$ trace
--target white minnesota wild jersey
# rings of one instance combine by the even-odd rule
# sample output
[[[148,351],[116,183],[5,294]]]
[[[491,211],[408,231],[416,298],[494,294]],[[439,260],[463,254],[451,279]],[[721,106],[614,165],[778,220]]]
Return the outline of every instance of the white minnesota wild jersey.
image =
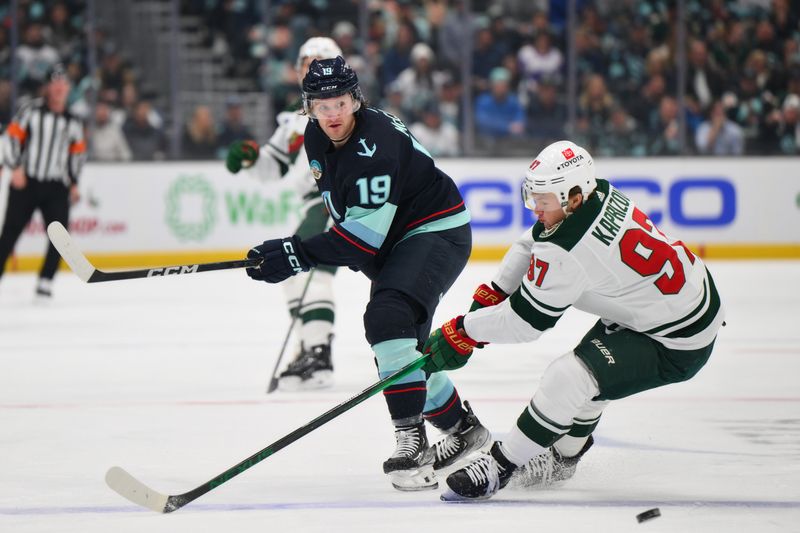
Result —
[[[597,180],[597,190],[576,212],[547,232],[539,222],[526,232],[506,253],[494,283],[511,296],[500,305],[479,310],[466,315],[464,325],[467,334],[480,342],[513,343],[534,340],[544,331],[552,327],[570,306],[599,316],[609,330],[625,328],[646,334],[670,348],[689,350],[705,347],[713,341],[724,317],[720,299],[711,277],[702,261],[683,244],[663,234],[631,200],[604,180]]]
[[[244,170],[252,176],[264,181],[283,179],[289,180],[298,195],[305,200],[315,200],[321,202],[314,177],[311,172],[304,146],[304,132],[309,119],[294,107],[278,114],[277,119],[277,127],[267,144],[263,145],[260,149],[259,157],[255,164]]]

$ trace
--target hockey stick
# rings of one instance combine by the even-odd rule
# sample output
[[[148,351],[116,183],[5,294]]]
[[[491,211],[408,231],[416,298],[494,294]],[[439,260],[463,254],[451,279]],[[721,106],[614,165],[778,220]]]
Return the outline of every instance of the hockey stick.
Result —
[[[149,488],[120,467],[112,467],[106,474],[106,482],[111,489],[134,503],[157,512],[169,513],[179,509],[255,465],[324,424],[361,403],[368,398],[390,386],[412,372],[422,367],[428,356],[424,355],[386,378],[381,380],[349,399],[281,438],[207,482],[185,493],[177,495],[166,495]]]
[[[55,247],[76,275],[84,282],[91,283],[150,277],[160,277],[168,275],[186,274],[210,271],[257,266],[262,260],[257,258],[200,264],[191,264],[112,272],[105,272],[94,267],[74,243],[65,227],[60,222],[51,222],[47,228],[48,236]]]
[[[292,313],[291,321],[282,346],[274,366],[266,392],[268,394],[270,394],[276,390],[278,386],[278,370],[294,327],[299,318],[300,312],[311,281],[314,274],[314,270],[311,270],[308,277],[299,300],[296,313]]]

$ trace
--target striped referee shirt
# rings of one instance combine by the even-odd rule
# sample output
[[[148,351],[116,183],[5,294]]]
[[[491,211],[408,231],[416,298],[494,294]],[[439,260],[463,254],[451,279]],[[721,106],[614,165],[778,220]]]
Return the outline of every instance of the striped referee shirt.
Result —
[[[7,132],[8,137],[6,159],[7,164],[13,168],[24,166],[26,177],[42,181],[63,181],[65,185],[76,184],[86,156],[86,146],[83,121],[69,112],[55,113],[51,111],[43,99],[38,99],[21,108],[8,127]]]

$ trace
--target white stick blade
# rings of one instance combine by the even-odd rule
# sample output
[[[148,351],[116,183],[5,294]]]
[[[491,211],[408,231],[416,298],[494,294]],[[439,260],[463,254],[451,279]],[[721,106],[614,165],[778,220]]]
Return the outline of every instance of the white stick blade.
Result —
[[[96,269],[89,262],[83,254],[74,244],[67,230],[60,222],[54,221],[48,225],[47,230],[48,235],[51,241],[62,257],[72,270],[82,281],[87,282]]]
[[[107,485],[113,490],[133,503],[163,514],[168,500],[168,496],[160,493],[146,486],[123,469],[115,466],[109,469],[105,478]]]

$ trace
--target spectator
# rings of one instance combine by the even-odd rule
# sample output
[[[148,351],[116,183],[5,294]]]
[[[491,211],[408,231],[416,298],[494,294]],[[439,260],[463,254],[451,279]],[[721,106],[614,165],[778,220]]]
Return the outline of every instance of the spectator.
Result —
[[[8,29],[0,24],[0,80],[6,80],[11,79],[11,49],[9,39]]]
[[[452,78],[445,81],[440,93],[438,104],[441,115],[444,121],[453,125],[460,130],[463,124],[461,102],[462,88],[458,80]]]
[[[678,121],[679,109],[678,104],[676,99],[670,96],[664,96],[659,103],[659,111],[655,123],[651,124],[649,130],[649,155],[678,155],[680,151],[679,128]]]
[[[502,67],[497,67],[490,73],[490,91],[482,94],[477,99],[475,105],[475,115],[476,127],[478,135],[492,139],[521,135],[524,131],[525,125],[524,110],[516,95],[512,94],[509,89],[510,75],[509,71]]]
[[[546,145],[566,137],[565,127],[567,123],[567,107],[559,98],[560,79],[553,76],[547,76],[540,79],[536,92],[532,95],[527,114],[527,132],[529,136],[540,141]]]
[[[381,70],[382,74],[382,85],[386,86],[394,81],[400,73],[411,65],[410,54],[416,40],[416,34],[413,25],[409,24],[402,24],[398,27],[396,40],[393,46],[384,52]]]
[[[601,75],[595,74],[587,79],[584,90],[579,97],[578,106],[578,119],[577,130],[580,137],[584,140],[584,144],[593,152],[598,145],[599,138],[604,135],[603,131],[610,118],[611,110],[614,104],[614,100],[607,88],[605,81]]]
[[[406,116],[406,112],[403,106],[404,104],[403,98],[404,96],[403,92],[399,86],[395,83],[391,83],[386,89],[385,96],[382,100],[381,109],[401,119],[405,123],[409,122]]]
[[[445,73],[433,69],[434,61],[434,55],[432,50],[426,43],[416,43],[411,51],[411,66],[401,72],[392,85],[403,94],[403,108],[411,117],[416,117],[426,103],[436,98],[447,77]]]
[[[123,127],[123,132],[128,143],[134,160],[140,161],[161,160],[165,159],[165,143],[161,131],[152,126],[148,118],[151,111],[151,104],[143,99],[135,105],[133,113],[128,117]]]
[[[182,157],[186,159],[198,160],[211,159],[217,157],[217,137],[214,123],[210,108],[206,106],[201,105],[196,107],[191,117],[184,130],[182,141]]]
[[[742,127],[747,151],[751,153],[769,153],[774,147],[774,139],[769,139],[769,134],[765,130],[765,120],[777,106],[773,96],[769,93],[759,91],[755,72],[747,69],[742,74],[739,81],[738,104],[733,112],[733,119]]]
[[[666,94],[666,83],[664,78],[660,73],[649,77],[645,84],[641,88],[639,92],[639,96],[627,104],[628,109],[630,113],[639,125],[649,125],[655,121],[660,101]]]
[[[787,155],[795,155],[800,154],[800,96],[793,94],[789,94],[785,99],[782,106],[782,119],[779,131],[779,143],[780,153]]]
[[[12,83],[6,80],[0,79],[0,123],[4,127],[10,123],[12,117],[11,102]],[[2,160],[3,152],[0,152],[0,160]]]
[[[35,92],[43,83],[47,74],[60,60],[57,50],[44,41],[43,29],[40,24],[33,22],[25,29],[23,43],[18,48],[16,53],[18,62],[18,78],[22,90],[26,92]]]
[[[224,158],[228,148],[233,141],[252,139],[256,137],[243,122],[242,104],[238,98],[230,98],[226,104],[226,112],[222,127],[217,139],[217,158]]]
[[[132,154],[121,127],[111,119],[111,109],[108,104],[102,102],[98,102],[95,108],[95,127],[90,144],[90,155],[92,160],[108,162],[114,161],[125,162],[132,160]]]
[[[723,71],[710,61],[705,43],[696,39],[691,41],[688,57],[689,68],[687,75],[686,93],[694,96],[700,104],[703,109],[707,109],[713,101],[720,98],[725,85],[725,77]]]
[[[473,33],[473,17],[467,10],[464,0],[455,0],[448,9],[438,35],[438,49],[444,66],[450,69],[457,70],[463,62],[463,51],[466,50]]]
[[[564,59],[562,53],[552,45],[552,38],[548,32],[542,31],[535,36],[532,44],[526,44],[519,51],[517,55],[518,61],[521,67],[521,73],[527,89],[531,91],[535,89],[539,79],[546,75],[551,75],[560,73]]]
[[[740,126],[726,117],[723,101],[716,101],[712,105],[708,114],[708,120],[700,124],[695,135],[695,143],[700,154],[709,155],[742,155],[744,150],[744,136]]]
[[[455,157],[459,155],[459,131],[454,125],[443,121],[438,105],[431,101],[421,112],[421,120],[412,124],[409,128],[414,137],[427,149],[434,158],[441,157]]]
[[[608,157],[637,156],[646,155],[646,145],[638,131],[636,122],[620,105],[614,105],[611,110],[609,119],[604,128],[603,134],[598,141],[598,154]]]
[[[50,10],[48,24],[44,30],[45,36],[45,40],[56,49],[60,57],[67,58],[71,56],[78,46],[77,38],[78,34],[71,25],[69,9],[65,3],[60,1],[53,4]]]
[[[476,37],[475,49],[473,50],[472,67],[472,81],[474,89],[479,93],[489,90],[489,74],[494,67],[499,66],[505,54],[504,47],[500,44],[495,42],[492,33],[487,27],[478,31]]]

